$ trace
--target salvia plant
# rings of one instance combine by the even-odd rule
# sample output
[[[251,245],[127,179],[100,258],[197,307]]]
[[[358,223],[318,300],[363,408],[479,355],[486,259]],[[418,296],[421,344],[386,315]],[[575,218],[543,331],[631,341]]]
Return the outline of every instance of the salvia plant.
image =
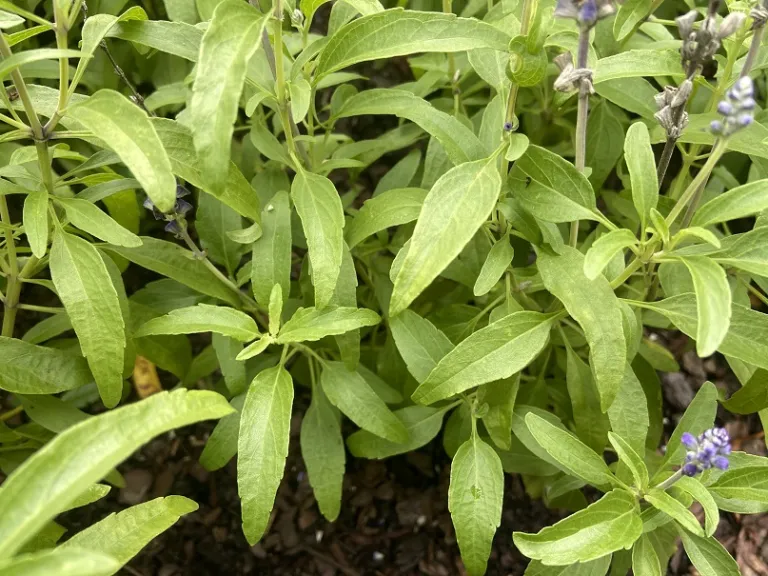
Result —
[[[152,539],[197,505],[175,495],[134,506],[65,538],[56,515],[98,500],[123,479],[115,467],[150,439],[173,428],[218,418],[200,460],[212,472],[236,457],[243,532],[251,544],[265,535],[288,452],[294,394],[312,399],[301,420],[300,448],[319,511],[331,522],[339,516],[346,458],[383,459],[420,448],[440,435],[451,462],[448,505],[467,574],[483,575],[501,518],[505,474],[519,474],[528,494],[570,515],[537,533],[516,532],[508,543],[530,558],[529,575],[662,575],[679,541],[701,576],[737,576],[738,566],[715,537],[720,512],[768,512],[768,459],[733,450],[726,430],[715,426],[716,412],[768,416],[768,316],[756,308],[768,305],[768,163],[764,37],[768,5],[751,1],[607,0],[413,0],[384,5],[378,0],[172,0],[129,3],[125,0],[0,0],[0,276],[3,310],[0,373],[5,409],[0,418],[0,574],[113,575]],[[719,353],[743,387],[732,395],[704,382],[680,420],[665,431],[659,371],[677,371],[677,361],[657,334],[672,329],[686,334],[700,358]],[[134,402],[130,379],[160,368],[166,390]]]

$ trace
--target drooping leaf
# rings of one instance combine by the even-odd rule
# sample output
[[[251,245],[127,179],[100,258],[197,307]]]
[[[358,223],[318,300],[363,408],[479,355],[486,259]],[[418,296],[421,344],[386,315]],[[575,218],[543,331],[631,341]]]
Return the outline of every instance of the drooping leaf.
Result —
[[[706,227],[711,225],[760,213],[768,207],[768,179],[750,182],[732,189],[712,199],[697,210],[691,223],[694,226]]]
[[[743,387],[734,393],[727,401],[723,402],[723,406],[730,412],[738,414],[750,414],[768,408],[768,371],[759,368],[746,383]]]
[[[628,442],[612,432],[608,432],[608,438],[611,444],[614,448],[621,462],[629,468],[635,480],[636,486],[643,490],[648,486],[649,478],[647,468],[642,458],[632,447]]]
[[[584,275],[584,257],[575,249],[565,246],[559,255],[553,254],[544,249],[539,250],[537,261],[538,268],[545,286],[562,302],[569,313],[583,328],[590,347],[590,365],[594,374],[600,397],[602,410],[607,411],[617,394],[624,377],[626,362],[626,345],[622,325],[622,315],[618,300],[605,277],[600,275],[591,280]]]
[[[67,507],[86,490],[139,447],[163,432],[201,420],[220,418],[232,410],[221,395],[207,391],[190,391],[182,389],[171,393],[162,392],[137,403],[88,419],[64,431],[39,450],[9,476],[0,489],[0,550],[5,558],[12,555],[47,522]]]
[[[323,389],[329,401],[361,428],[385,439],[398,443],[406,443],[409,439],[408,431],[401,421],[391,412],[384,402],[373,390],[363,377],[356,372],[349,371],[342,362],[326,362],[323,366],[321,381]]]
[[[598,453],[602,453],[607,442],[609,425],[608,417],[601,410],[599,395],[590,369],[572,349],[569,345],[566,350],[567,355],[566,366],[566,383],[572,409],[576,435],[588,446]]]
[[[702,576],[740,576],[741,572],[737,563],[717,540],[713,537],[705,538],[691,534],[684,530],[677,529],[686,552],[691,562]]]
[[[627,132],[624,147],[625,160],[629,169],[633,201],[636,209],[641,219],[641,230],[644,230],[649,218],[651,209],[656,208],[658,201],[658,182],[654,155],[651,146],[650,137],[646,125],[641,122],[635,122]]]
[[[119,570],[120,564],[114,559],[103,554],[77,549],[52,548],[28,554],[23,554],[12,558],[8,557],[0,562],[0,572],[5,576],[48,576],[54,573],[58,576],[109,576]]]
[[[409,371],[419,383],[424,381],[442,358],[452,350],[454,346],[444,333],[437,328],[428,320],[409,310],[404,310],[402,313],[390,319],[390,329],[397,348],[406,364]]]
[[[254,295],[260,305],[265,306],[269,304],[270,296],[273,286],[277,285],[281,286],[283,296],[287,299],[290,294],[291,248],[291,229],[289,196],[287,191],[278,191],[270,200],[264,208],[262,216],[262,236],[253,244],[252,251],[251,282]]]
[[[93,381],[87,362],[82,356],[66,351],[36,345],[8,337],[0,337],[0,388],[6,391],[21,394],[52,394],[81,387]]]
[[[102,240],[111,244],[128,247],[140,246],[142,242],[140,238],[125,228],[89,201],[74,198],[70,199],[62,198],[57,198],[57,203],[64,207],[67,217],[71,223],[82,230],[91,234]]]
[[[514,256],[514,251],[507,237],[503,237],[494,243],[481,269],[474,286],[473,291],[475,296],[481,296],[488,293],[499,280],[503,276],[504,272],[511,263]]]
[[[249,387],[241,414],[238,444],[238,493],[241,499],[243,531],[249,543],[253,544],[261,538],[267,527],[278,486],[283,475],[289,442],[291,412],[293,400],[293,382],[290,374],[280,365],[259,372]]]
[[[500,459],[492,447],[483,441],[475,431],[469,440],[461,446],[452,461],[448,500],[448,504],[464,566],[470,576],[482,576],[485,572],[493,538],[501,520],[504,485],[504,475]]]
[[[118,513],[114,513],[73,536],[62,545],[60,549],[79,549],[104,554],[124,565],[153,539],[173,525],[180,517],[198,509],[198,504],[182,496],[170,496],[163,498],[159,498],[132,507]]]
[[[156,131],[146,114],[138,107],[118,92],[104,89],[99,91],[83,102],[67,108],[66,114],[84,126],[107,144],[121,159],[131,171],[158,209],[164,212],[170,211],[174,207],[176,185],[170,162]]]
[[[395,279],[389,310],[390,316],[395,316],[410,305],[418,296],[451,262],[471,239],[495,206],[501,185],[495,154],[486,159],[462,164],[451,169],[438,179],[425,199],[406,255]]]
[[[699,536],[704,536],[704,532],[698,521],[694,515],[686,506],[662,489],[656,488],[652,488],[643,496],[646,501],[672,518],[688,531]]]
[[[643,534],[635,543],[632,549],[632,567],[633,573],[637,576],[664,576],[661,564],[660,559],[650,539],[647,535]]]
[[[109,408],[116,406],[122,395],[123,382],[122,373],[126,343],[125,326],[116,291],[102,258],[93,246],[81,238],[57,230],[53,242],[49,263],[53,282],[79,340],[80,346],[96,381],[102,401]]]
[[[29,191],[24,202],[23,213],[23,217],[24,231],[33,254],[38,258],[42,258],[46,254],[49,235],[48,204],[48,195],[45,190]]]
[[[345,235],[349,247],[353,248],[366,238],[380,231],[390,227],[406,224],[417,219],[428,191],[420,188],[398,188],[386,191],[366,201],[358,213],[347,225]]]
[[[315,385],[312,391],[312,401],[302,420],[300,438],[302,457],[307,468],[307,474],[320,510],[324,517],[331,522],[335,521],[340,512],[343,480],[345,468],[345,452],[338,411],[328,400],[321,386]]]

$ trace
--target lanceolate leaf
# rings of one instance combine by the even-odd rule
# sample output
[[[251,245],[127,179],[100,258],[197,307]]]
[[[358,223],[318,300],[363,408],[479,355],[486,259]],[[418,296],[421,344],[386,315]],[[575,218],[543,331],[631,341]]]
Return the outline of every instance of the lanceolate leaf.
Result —
[[[41,258],[46,254],[49,235],[48,204],[48,195],[45,190],[29,191],[24,203],[23,212],[23,217],[24,231],[33,253],[36,257]]]
[[[6,337],[0,337],[0,388],[9,392],[21,394],[52,394],[76,388],[92,382],[93,378],[85,359],[77,354],[52,348],[34,345],[20,340]]]
[[[575,249],[566,246],[558,256],[544,249],[539,250],[537,264],[545,286],[562,302],[569,313],[583,328],[590,347],[590,363],[600,395],[601,405],[603,412],[608,409],[616,396],[623,380],[626,363],[626,345],[622,325],[622,317],[619,302],[606,279],[600,275],[590,281],[584,274],[584,257]]]
[[[705,227],[715,224],[760,213],[768,207],[768,180],[764,179],[752,182],[732,189],[709,201],[698,209],[691,223],[691,225]]]
[[[340,118],[363,115],[391,114],[408,119],[417,124],[441,143],[452,162],[456,165],[483,158],[486,154],[483,145],[470,129],[454,117],[435,108],[425,100],[408,91],[393,89],[373,89],[356,94],[347,100],[335,115]]]
[[[672,518],[688,531],[699,536],[704,536],[704,532],[697,519],[687,507],[663,490],[656,488],[652,488],[644,497],[646,501]]]
[[[72,198],[70,199],[61,198],[56,201],[64,207],[67,217],[73,225],[90,234],[108,243],[128,247],[140,246],[142,242],[140,238],[122,226],[92,203],[86,200]]]
[[[286,300],[290,294],[291,251],[291,212],[288,191],[278,191],[265,206],[262,215],[262,235],[257,241],[253,243],[251,273],[252,290],[257,301],[260,305],[265,306],[269,304],[270,296],[273,286],[280,285],[283,296]]]
[[[207,419],[219,418],[231,412],[231,408],[221,395],[207,391],[188,391],[184,389],[169,393],[160,393],[140,402],[88,419],[66,430],[43,447],[10,475],[0,489],[0,551],[3,558],[12,555],[47,522],[70,505],[81,494],[139,447],[155,436],[171,429]]]
[[[175,200],[176,183],[173,176],[169,159],[153,125],[142,110],[119,93],[111,90],[101,90],[81,103],[67,108],[67,115],[80,123],[102,140],[117,153],[142,186],[159,210],[166,212],[172,210]]]
[[[567,565],[577,562],[584,562],[596,559],[618,550],[630,548],[642,533],[642,521],[634,497],[624,490],[615,490],[605,495],[597,502],[536,534],[527,534],[515,532],[513,536],[515,545],[528,557],[539,560],[546,565]]]
[[[157,317],[144,324],[134,333],[134,337],[163,334],[187,334],[201,332],[214,332],[228,336],[244,342],[252,340],[259,336],[259,331],[255,321],[249,315],[232,308],[199,304],[195,306],[177,309],[164,316]]]
[[[650,210],[656,207],[658,200],[658,184],[656,167],[648,130],[645,124],[641,122],[636,122],[628,129],[624,145],[625,159],[629,170],[632,190],[632,196],[635,207],[641,219],[641,230],[644,230],[650,216]]]
[[[232,0],[225,0],[218,4],[202,40],[190,104],[190,121],[195,149],[198,154],[203,177],[214,191],[220,193],[225,187],[229,169],[231,141],[242,87],[245,79],[247,62],[261,44],[260,38],[266,19],[249,4]]]
[[[340,512],[343,480],[345,468],[345,452],[338,411],[328,400],[321,386],[315,385],[312,390],[312,401],[302,420],[300,439],[302,457],[307,468],[308,477],[320,510],[324,517],[331,522],[335,521]]]
[[[117,514],[113,513],[102,520],[80,532],[65,542],[60,548],[65,549],[80,549],[104,554],[113,558],[123,565],[140,552],[142,548],[154,538],[174,524],[181,516],[197,510],[198,504],[182,496],[170,496],[165,498],[159,498],[127,509]]]
[[[114,407],[120,400],[122,393],[122,382],[123,360],[126,346],[125,327],[116,290],[98,251],[82,238],[57,231],[54,237],[50,258],[51,275],[58,294],[66,309],[69,318],[78,336],[81,348],[97,383],[102,400],[107,407]]]
[[[395,280],[389,310],[390,316],[395,316],[410,305],[419,295],[459,254],[488,216],[495,205],[500,191],[501,184],[495,154],[486,159],[459,165],[445,173],[433,186],[425,200],[411,240],[409,249]]]
[[[347,225],[345,235],[349,247],[353,248],[367,237],[387,228],[408,223],[417,219],[428,191],[420,188],[399,188],[386,191],[366,201],[358,213]]]
[[[363,61],[386,58],[418,52],[459,52],[477,48],[490,48],[506,52],[510,37],[491,25],[472,19],[458,18],[451,14],[392,9],[359,18],[345,25],[334,34],[323,50],[318,61],[316,78],[319,79],[330,73]]]
[[[505,236],[498,240],[491,249],[479,273],[473,289],[475,296],[480,296],[488,293],[501,278],[506,270],[510,265],[514,256],[514,250],[510,244],[509,239]]]
[[[469,440],[461,446],[452,461],[448,501],[448,505],[465,568],[470,576],[482,576],[485,572],[493,538],[501,520],[504,485],[504,475],[500,459],[492,447],[483,441],[475,431]]]
[[[291,189],[291,194],[300,217],[308,245],[312,279],[315,290],[315,305],[321,309],[328,304],[333,294],[341,266],[344,243],[343,235],[344,219],[340,197],[331,181],[322,176],[301,170],[295,177]]]
[[[250,385],[241,414],[238,447],[238,492],[241,498],[243,531],[249,543],[253,544],[261,538],[268,524],[276,493],[283,475],[289,442],[291,413],[293,398],[293,384],[291,376],[281,365],[261,371]]]
[[[680,529],[678,531],[687,555],[701,576],[740,576],[741,572],[737,563],[724,548],[714,537],[704,538],[691,534],[684,530]]]
[[[454,347],[450,340],[428,320],[409,310],[405,310],[397,316],[390,319],[390,329],[396,345],[411,374],[420,383],[424,381],[442,358],[451,351]]]
[[[450,397],[475,386],[509,377],[523,368],[534,359],[548,342],[551,323],[556,317],[535,312],[523,311],[506,316],[473,334],[442,358],[426,379],[417,389],[412,396],[413,400],[426,405]]]
[[[330,402],[338,408],[358,426],[392,442],[403,443],[407,442],[409,438],[407,429],[403,424],[389,409],[363,378],[356,372],[349,371],[342,362],[326,362],[323,367],[321,381],[323,389]]]
[[[53,574],[60,576],[109,576],[119,570],[120,564],[115,559],[103,554],[77,549],[65,549],[60,547],[17,556],[13,558],[8,557],[0,563],[0,572],[5,576],[46,576]]]
[[[363,327],[377,325],[381,319],[373,310],[341,307],[330,307],[322,310],[314,308],[300,308],[282,327],[277,338],[277,342],[283,344],[292,342],[315,341],[327,336],[340,334]]]
[[[731,292],[725,272],[721,266],[705,256],[691,256],[679,259],[686,265],[693,280],[696,295],[697,315],[696,348],[699,356],[706,357],[714,353],[723,341],[729,329],[731,313]]]
[[[631,231],[626,229],[620,229],[605,234],[595,241],[587,252],[584,261],[584,274],[588,279],[593,280],[597,277],[614,258],[618,254],[624,249],[637,243],[637,239]]]

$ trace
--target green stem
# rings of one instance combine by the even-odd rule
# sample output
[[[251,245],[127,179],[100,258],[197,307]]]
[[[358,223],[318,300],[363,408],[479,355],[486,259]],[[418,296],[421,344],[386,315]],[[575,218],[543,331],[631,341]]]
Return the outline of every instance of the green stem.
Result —
[[[14,329],[16,316],[19,307],[18,307],[22,284],[21,279],[32,273],[38,262],[36,257],[30,255],[20,272],[15,273],[19,268],[13,267],[7,281],[7,287],[4,305],[4,312],[2,328],[2,336],[12,337]]]
[[[624,284],[643,264],[643,262],[640,258],[636,257],[624,270],[620,275],[611,282],[611,288],[615,290],[617,288]]]
[[[695,210],[697,204],[700,199],[703,188],[712,171],[725,151],[725,140],[719,139],[715,143],[712,153],[705,164],[683,193],[679,200],[670,212],[666,219],[667,225],[671,226],[686,206],[693,200],[689,209],[691,216]],[[690,219],[686,214],[686,218]]]
[[[22,405],[20,405],[0,415],[0,422],[3,422],[9,420],[15,416],[21,413],[24,409]]]
[[[45,127],[45,132],[49,133],[54,129],[67,106],[69,93],[69,62],[67,57],[59,58],[59,93],[57,106],[55,112],[51,117]],[[68,48],[68,36],[69,20],[68,15],[62,12],[63,3],[55,1],[53,3],[54,10],[55,32],[57,48],[63,50]]]
[[[46,138],[43,128],[35,111],[32,101],[25,83],[18,67],[13,69],[10,74],[13,82],[28,118],[34,139],[42,141]],[[10,47],[4,34],[0,33],[0,54],[4,59],[12,57],[12,52]]]
[[[666,480],[656,486],[656,488],[662,490],[666,490],[679,480],[683,476],[683,472],[682,468],[678,470],[671,476]]]
[[[575,166],[580,172],[584,172],[585,166],[587,126],[589,110],[589,91],[588,84],[583,81],[580,84],[578,102],[576,131],[575,148]],[[579,32],[579,38],[577,60],[577,68],[582,69],[587,67],[590,28],[585,26],[581,26]],[[579,220],[571,222],[569,242],[570,246],[575,247],[578,241]]]

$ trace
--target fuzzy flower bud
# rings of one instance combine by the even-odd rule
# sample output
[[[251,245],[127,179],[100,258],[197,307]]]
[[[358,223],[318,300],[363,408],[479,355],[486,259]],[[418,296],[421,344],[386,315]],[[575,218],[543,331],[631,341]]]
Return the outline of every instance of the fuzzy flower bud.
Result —
[[[554,59],[555,64],[560,68],[561,72],[554,84],[554,89],[563,92],[567,92],[579,89],[582,83],[585,83],[588,93],[593,94],[594,90],[592,83],[592,70],[588,68],[575,68],[573,64],[573,59],[571,53],[567,52],[561,54]]]
[[[755,104],[752,80],[747,75],[738,79],[732,88],[727,91],[725,99],[718,103],[717,111],[723,116],[723,120],[714,120],[710,125],[711,132],[718,135],[728,136],[752,123]]]
[[[718,38],[722,40],[736,32],[743,24],[746,18],[745,14],[738,12],[733,12],[724,18],[719,27],[717,32]]]
[[[561,18],[569,18],[577,21],[580,26],[588,28],[592,28],[599,20],[605,18],[613,14],[616,9],[612,0],[558,0],[554,15]]]
[[[682,435],[681,441],[688,449],[682,469],[683,474],[692,477],[704,470],[714,467],[724,470],[728,468],[729,462],[727,457],[731,452],[730,438],[726,430],[722,428],[713,428],[707,430],[697,438],[687,432]]]

